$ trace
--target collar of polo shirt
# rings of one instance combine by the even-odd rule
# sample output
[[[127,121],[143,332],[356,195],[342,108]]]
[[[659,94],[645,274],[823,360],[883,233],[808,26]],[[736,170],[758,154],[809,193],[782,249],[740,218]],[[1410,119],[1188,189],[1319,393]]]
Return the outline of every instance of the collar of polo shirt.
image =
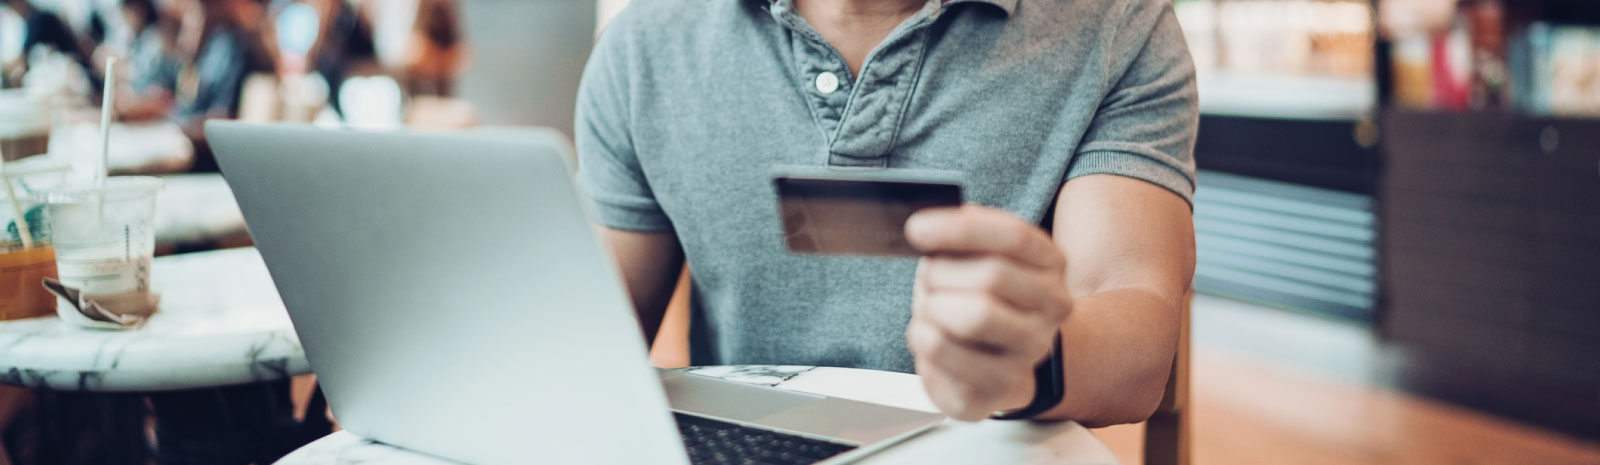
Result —
[[[1009,16],[1015,9],[1019,0],[939,0],[945,5],[964,3],[983,3],[993,5],[999,8]],[[770,3],[787,2],[791,3],[795,0],[755,0],[758,1],[764,1]]]

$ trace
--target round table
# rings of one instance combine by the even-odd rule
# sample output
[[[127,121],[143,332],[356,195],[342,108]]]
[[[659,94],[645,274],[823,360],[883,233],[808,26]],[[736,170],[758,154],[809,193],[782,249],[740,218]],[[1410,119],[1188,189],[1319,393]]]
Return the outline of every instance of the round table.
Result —
[[[873,455],[860,462],[870,464],[1118,464],[1117,460],[1110,450],[1086,429],[1074,422],[1032,422],[988,421],[969,423],[948,421],[930,431],[899,445]],[[796,366],[715,366],[684,369],[692,373],[748,383],[932,412],[936,410],[927,397],[918,377],[909,374],[856,369]],[[337,465],[375,463],[390,465],[455,465],[455,462],[411,452],[340,431],[308,444],[281,459],[276,465]]]
[[[248,246],[252,243],[241,212],[229,186],[219,173],[196,173],[161,176],[165,184],[157,202],[155,218],[156,255]]]
[[[159,443],[155,454],[158,463],[246,463],[274,458],[329,431],[324,423],[319,435],[290,430],[294,411],[288,396],[288,377],[310,373],[310,366],[258,252],[245,248],[156,258],[152,265],[152,289],[161,295],[160,310],[141,329],[124,331],[77,328],[52,317],[0,322],[0,383],[37,389],[44,400],[72,404],[114,405],[118,418],[91,420],[93,424],[115,423],[96,440],[127,442],[114,446],[117,463],[145,463],[138,457],[119,457],[143,449],[145,400],[154,410]],[[72,431],[65,431],[64,444],[45,444],[49,447],[75,447]],[[86,407],[76,414],[99,415]],[[49,424],[42,428],[72,429]],[[288,436],[302,436],[297,444]]]
[[[89,329],[70,326],[53,317],[0,322],[0,383],[53,390],[111,392],[146,392],[222,386],[276,380],[311,372],[303,351],[259,254],[252,247],[157,258],[151,266],[152,289],[161,294],[160,310],[142,329],[126,331]]]

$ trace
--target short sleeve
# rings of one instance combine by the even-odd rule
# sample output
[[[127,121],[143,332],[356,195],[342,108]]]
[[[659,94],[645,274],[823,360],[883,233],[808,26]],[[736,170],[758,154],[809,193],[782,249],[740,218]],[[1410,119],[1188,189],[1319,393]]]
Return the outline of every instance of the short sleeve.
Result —
[[[1067,179],[1096,174],[1112,174],[1144,180],[1174,192],[1192,205],[1195,186],[1194,140],[1198,127],[1198,100],[1195,82],[1195,70],[1179,26],[1168,2],[1164,4],[1141,47],[1132,49],[1133,58],[1108,95],[1103,99],[1067,173]]]
[[[162,89],[170,93],[176,92],[177,64],[168,56],[155,31],[148,31],[141,34],[137,40],[135,50],[133,54],[135,75],[132,79],[134,92],[144,93],[157,89]]]
[[[590,201],[595,218],[601,225],[613,229],[643,232],[664,232],[673,230],[671,223],[657,202],[639,161],[632,138],[630,102],[630,62],[627,41],[628,14],[626,10],[614,19],[602,34],[589,59],[580,83],[576,107],[575,140],[579,158],[578,185]]]

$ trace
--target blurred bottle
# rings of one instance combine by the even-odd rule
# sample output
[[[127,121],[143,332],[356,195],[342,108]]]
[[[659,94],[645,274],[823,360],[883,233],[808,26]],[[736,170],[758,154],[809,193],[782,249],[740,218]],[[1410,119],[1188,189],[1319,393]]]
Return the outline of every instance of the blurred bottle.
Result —
[[[1505,106],[1508,83],[1507,58],[1507,43],[1505,31],[1505,10],[1500,0],[1475,0],[1461,3],[1462,16],[1467,27],[1471,50],[1470,106],[1474,109],[1499,109]]]
[[[1547,49],[1544,53],[1542,73],[1536,84],[1547,87],[1545,106],[1553,113],[1561,115],[1590,116],[1600,115],[1600,27],[1563,25],[1550,28]]]
[[[1426,109],[1434,108],[1436,103],[1435,90],[1441,84],[1435,82],[1442,77],[1448,87],[1449,74],[1437,72],[1441,61],[1450,61],[1438,39],[1448,36],[1454,18],[1455,0],[1385,0],[1378,3],[1378,25],[1380,33],[1391,42],[1391,77],[1394,103],[1407,108]]]
[[[1462,110],[1468,108],[1471,92],[1471,46],[1470,37],[1464,22],[1457,20],[1448,32],[1434,37],[1431,50],[1431,56],[1433,108],[1444,110]]]
[[[1391,49],[1393,94],[1396,103],[1407,108],[1420,109],[1431,108],[1433,103],[1433,79],[1430,53],[1432,44],[1431,37],[1419,34],[1409,34],[1393,40]]]

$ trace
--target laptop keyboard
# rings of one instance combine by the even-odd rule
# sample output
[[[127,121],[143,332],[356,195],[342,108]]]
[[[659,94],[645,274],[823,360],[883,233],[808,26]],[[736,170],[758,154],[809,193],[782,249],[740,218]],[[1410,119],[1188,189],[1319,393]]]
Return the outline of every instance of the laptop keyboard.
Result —
[[[743,426],[727,422],[673,412],[677,424],[692,463],[696,465],[725,464],[794,465],[813,464],[856,447],[762,429]]]

